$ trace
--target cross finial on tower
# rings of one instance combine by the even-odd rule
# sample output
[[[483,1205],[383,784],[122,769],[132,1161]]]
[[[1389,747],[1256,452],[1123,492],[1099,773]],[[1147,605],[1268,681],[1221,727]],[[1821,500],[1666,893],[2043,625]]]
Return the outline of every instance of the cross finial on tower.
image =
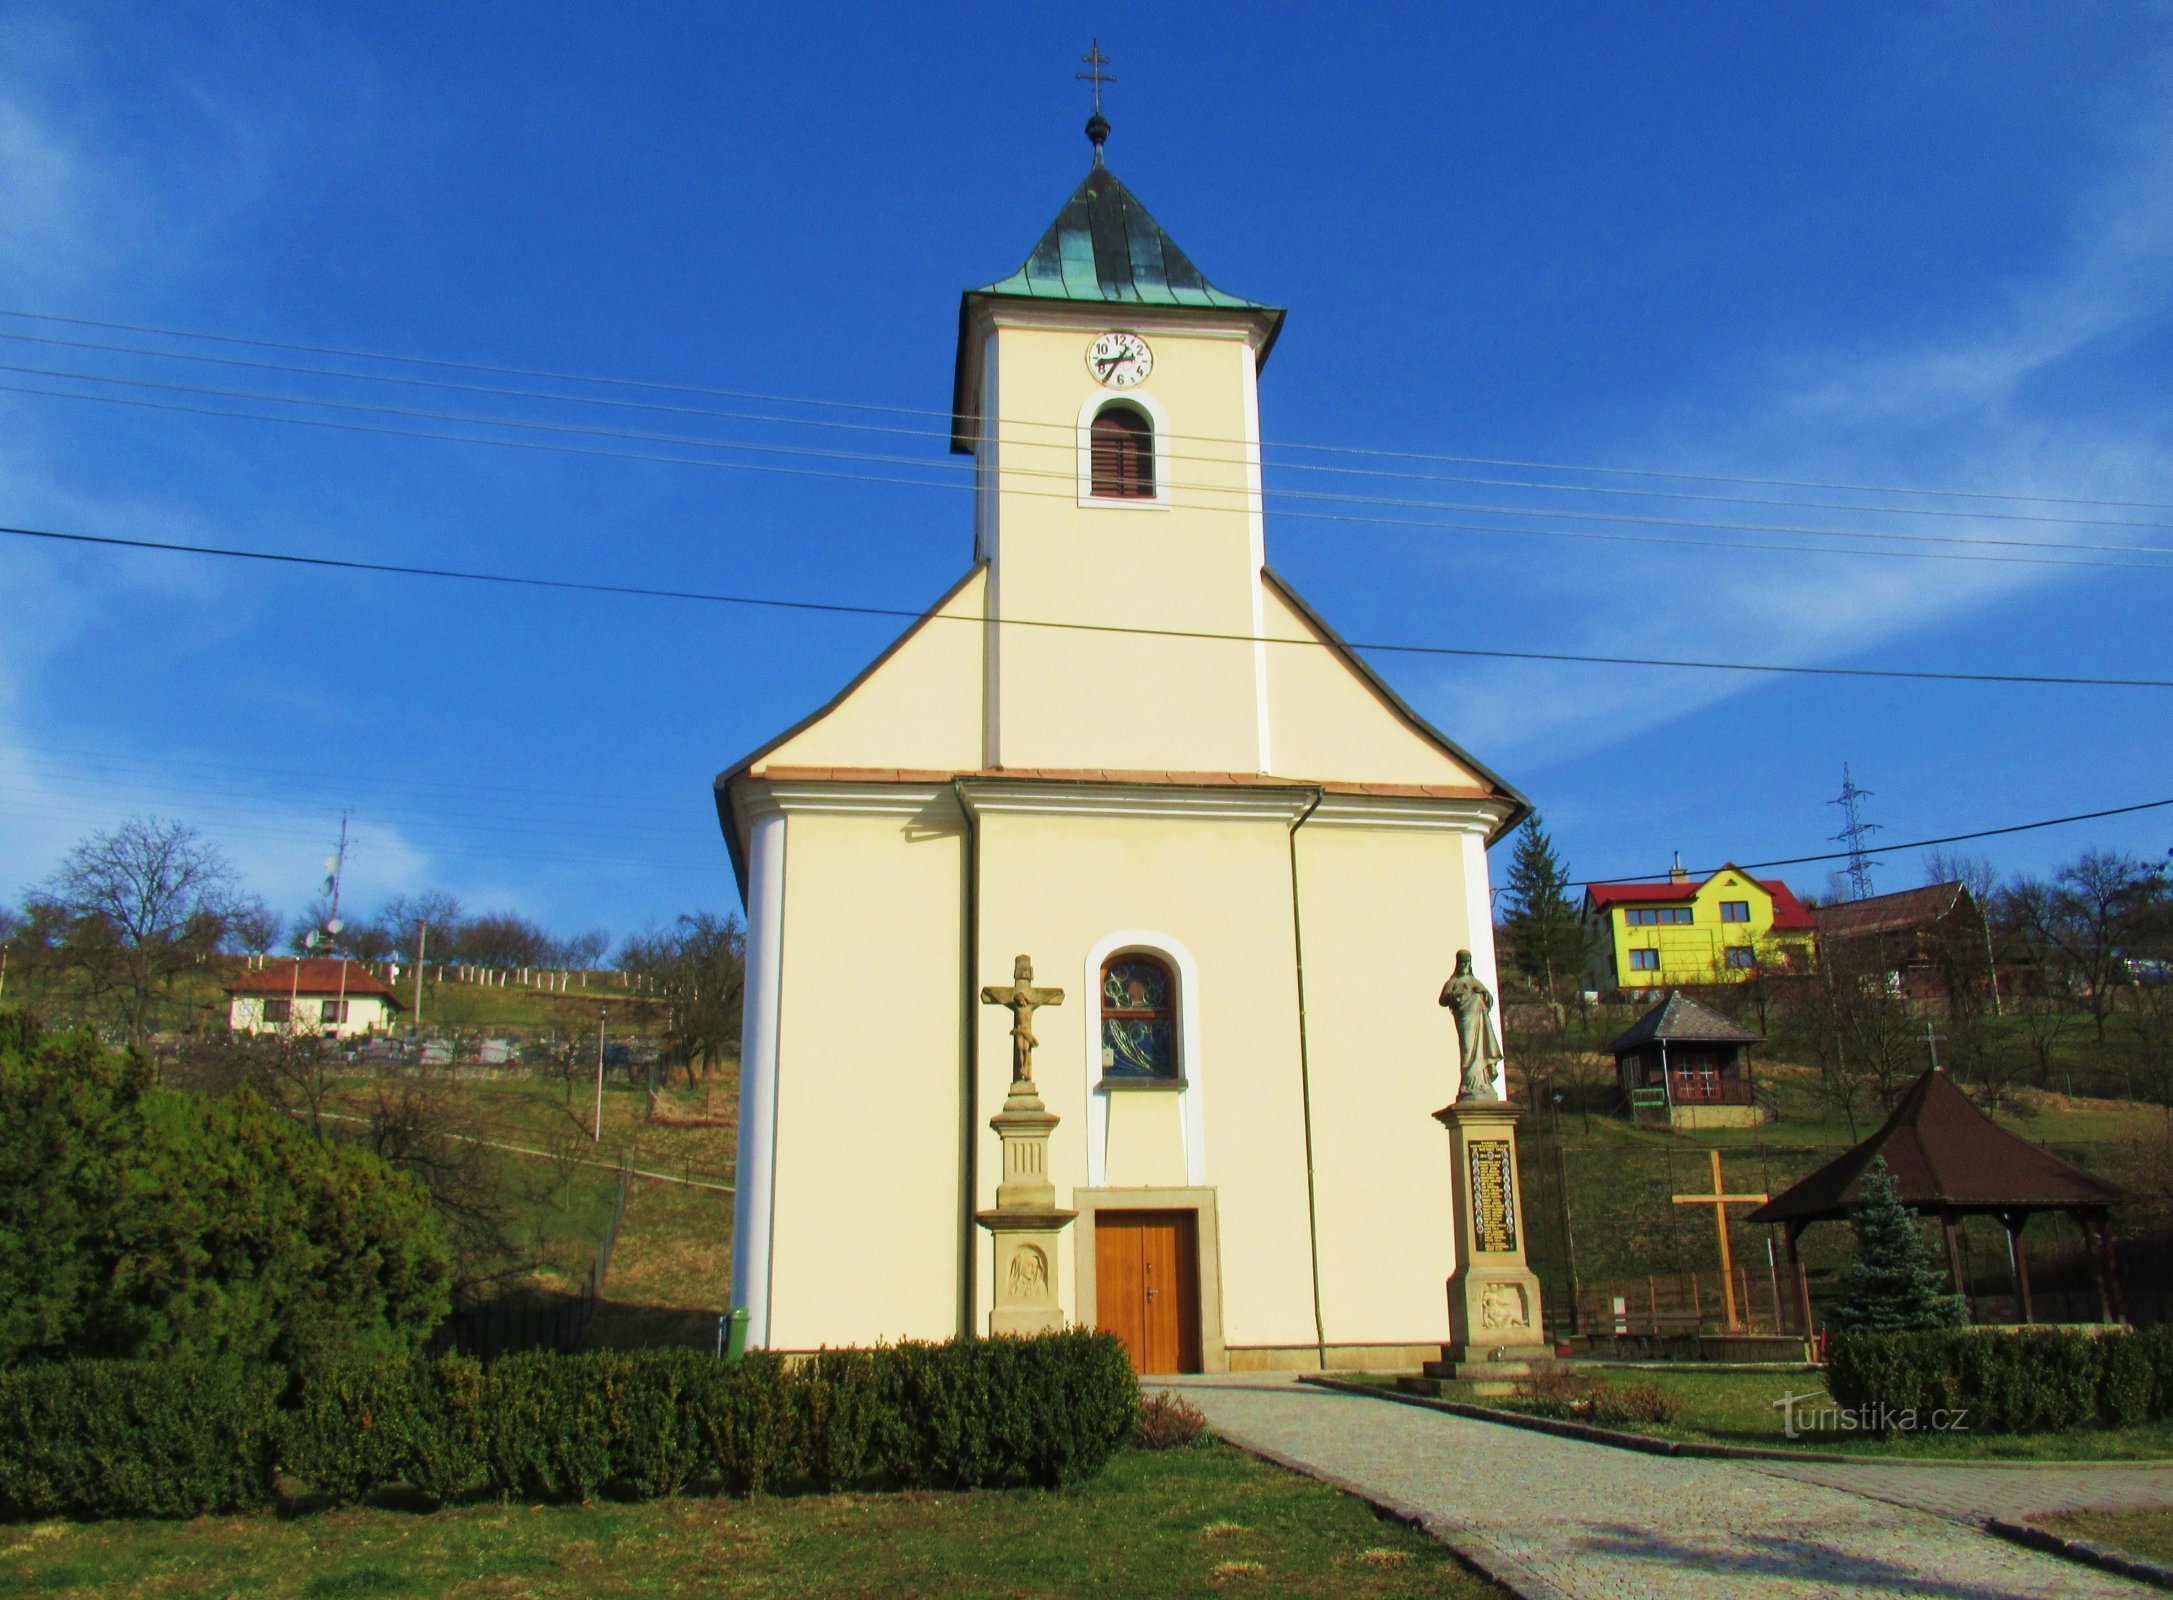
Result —
[[[1105,83],[1112,83],[1117,80],[1103,69],[1111,64],[1110,59],[1100,53],[1097,39],[1090,43],[1090,51],[1079,59],[1089,67],[1087,71],[1075,74],[1075,79],[1092,82],[1094,96],[1093,111],[1086,126],[1086,133],[1094,147],[1096,166],[1102,163],[1103,147],[1111,127],[1102,113],[1102,88]]]

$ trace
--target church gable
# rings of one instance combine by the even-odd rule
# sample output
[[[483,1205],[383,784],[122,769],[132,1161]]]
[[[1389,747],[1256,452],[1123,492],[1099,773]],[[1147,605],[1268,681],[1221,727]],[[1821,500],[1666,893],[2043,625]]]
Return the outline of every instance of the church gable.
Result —
[[[731,770],[726,778],[778,768],[883,769],[946,773],[975,770],[982,764],[985,630],[980,624],[986,600],[987,568],[979,564],[827,705]]]
[[[1272,767],[1275,775],[1346,784],[1409,785],[1457,789],[1523,804],[1523,796],[1414,713],[1341,640],[1277,574],[1262,571],[1264,637],[1315,641],[1310,645],[1272,644],[1265,647]]]

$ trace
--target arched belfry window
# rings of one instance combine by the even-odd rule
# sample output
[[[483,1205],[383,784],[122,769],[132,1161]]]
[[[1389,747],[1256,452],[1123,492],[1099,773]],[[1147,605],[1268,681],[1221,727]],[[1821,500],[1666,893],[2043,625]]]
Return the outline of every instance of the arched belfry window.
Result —
[[[1151,422],[1142,414],[1128,405],[1113,404],[1094,415],[1090,427],[1090,480],[1092,497],[1112,499],[1154,499],[1156,492],[1153,432]]]
[[[1182,1076],[1178,1045],[1176,980],[1170,966],[1159,957],[1138,950],[1113,954],[1103,965],[1101,977],[1101,1028],[1103,1081],[1177,1082]]]

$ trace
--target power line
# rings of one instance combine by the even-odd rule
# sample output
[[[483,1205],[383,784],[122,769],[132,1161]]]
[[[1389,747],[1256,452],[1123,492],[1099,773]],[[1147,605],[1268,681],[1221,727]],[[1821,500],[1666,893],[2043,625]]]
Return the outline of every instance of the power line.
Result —
[[[971,492],[977,487],[963,477],[919,478],[757,462],[727,461],[543,441],[460,434],[312,417],[259,413],[157,400],[0,383],[0,391],[229,419],[251,420],[365,434],[772,475]],[[1868,549],[1562,528],[1515,527],[1428,518],[1371,516],[1344,512],[1311,512],[1283,507],[1275,512],[1279,519],[1459,532],[1496,536],[1851,557],[2156,571],[2173,570],[2172,563],[1979,553],[1954,550]],[[2024,541],[1962,540],[1944,536],[1862,531],[1804,529],[1828,537],[1912,543],[2020,544]],[[779,450],[798,455],[826,456],[833,453],[786,446],[765,446],[687,439],[695,447],[747,450]],[[614,431],[484,418],[481,425],[611,435]],[[1011,487],[1005,494],[1073,501],[1074,493]],[[868,457],[931,471],[952,471],[948,462]],[[2043,548],[2087,550],[2096,546],[2052,541]],[[1069,479],[1071,475],[1003,469],[1007,473]],[[2173,555],[2173,547],[2139,546],[2135,550]],[[304,400],[287,403],[339,407],[342,403]],[[355,405],[343,409],[395,410]]]
[[[339,358],[668,393],[852,411],[954,420],[951,411],[810,397],[599,374],[383,352],[0,307],[0,317]],[[2173,512],[2173,502],[2049,495],[2019,491],[1994,491],[1697,472],[1276,441],[1263,441],[1262,447],[1371,458],[1429,461],[1450,464],[1687,482],[1837,492],[2049,504]],[[1238,444],[1246,442],[1201,435],[1175,435],[1190,441]]]
[[[1911,841],[1885,847],[1888,852],[1926,848],[2055,827],[2173,806],[2171,797],[2104,809]],[[1850,859],[1853,851],[1842,851],[1742,863],[1729,863],[1692,870],[1690,876],[1705,878],[1731,864],[1746,871]],[[1588,888],[1594,884],[1656,882],[1665,881],[1665,873],[1572,881]]]
[[[1073,632],[1326,648],[1324,642],[1308,638],[1006,617],[962,616],[897,607],[790,599],[391,563],[0,525],[0,535],[84,545],[125,548],[373,574],[504,585],[516,587],[831,614],[964,623]],[[2173,679],[2131,678],[1844,667],[1509,650],[1378,641],[1346,641],[1352,650],[1462,658],[1848,678],[2080,687],[2173,688]]]
[[[14,342],[328,379],[721,420],[948,441],[951,428],[860,422],[649,401],[370,372],[18,333],[0,329],[0,337]],[[2129,518],[2069,517],[2044,513],[1941,506],[1892,506],[1588,484],[1298,462],[1263,461],[1264,470],[1515,489],[1558,494],[1590,495],[1884,515],[2006,521],[2044,525],[2169,530],[2173,525]],[[24,366],[3,370],[121,384],[146,382],[123,377]],[[1077,424],[1043,419],[997,419],[998,430],[1037,428],[1073,435]],[[1243,464],[1227,455],[1198,455],[1170,451],[1161,459],[1222,465]],[[1250,441],[1170,433],[1168,440],[1251,448]],[[310,396],[236,395],[302,404],[320,403]],[[231,394],[237,392],[192,388],[189,392]],[[1262,445],[1262,449],[1314,447]]]
[[[233,399],[425,421],[696,448],[768,454],[963,474],[967,469],[950,461],[803,445],[730,440],[526,418],[517,418],[98,374],[79,370],[0,363],[0,372],[223,399]],[[1531,519],[1557,519],[1627,525],[1925,544],[2173,556],[2173,546],[1915,533],[1587,510],[1543,508],[1280,488],[1259,491],[1269,499]],[[1240,504],[1221,509],[1239,510],[1255,492],[1249,483],[1173,482],[1170,490],[1235,498]],[[1075,482],[1077,472],[999,465],[999,476]],[[1233,459],[1219,464],[1243,466]]]

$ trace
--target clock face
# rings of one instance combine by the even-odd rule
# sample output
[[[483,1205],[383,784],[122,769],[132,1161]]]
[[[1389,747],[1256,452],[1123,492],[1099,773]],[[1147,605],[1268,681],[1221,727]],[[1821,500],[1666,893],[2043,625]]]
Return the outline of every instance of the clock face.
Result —
[[[1125,331],[1110,331],[1093,341],[1087,352],[1087,362],[1093,375],[1102,385],[1114,389],[1128,388],[1142,382],[1152,369],[1152,354],[1145,340],[1136,333]]]

